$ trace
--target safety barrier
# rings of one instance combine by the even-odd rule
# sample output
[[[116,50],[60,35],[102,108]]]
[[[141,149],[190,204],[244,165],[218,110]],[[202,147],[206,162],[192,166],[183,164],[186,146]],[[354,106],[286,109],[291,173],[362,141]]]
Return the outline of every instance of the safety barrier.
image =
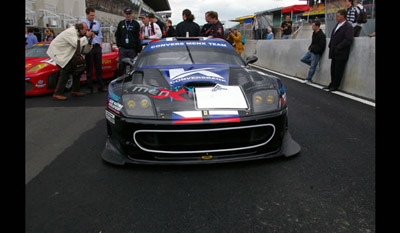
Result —
[[[300,58],[306,53],[311,42],[311,38],[309,39],[273,40],[246,40],[245,49],[241,56],[244,58],[254,55],[258,57],[258,61],[253,64],[288,75],[304,79],[308,76],[309,66],[301,62]],[[339,90],[357,96],[370,100],[375,101],[375,37],[359,37],[354,39],[345,71]],[[326,86],[331,82],[330,69],[331,61],[328,57],[329,50],[328,45],[331,38],[327,38],[327,43],[325,51],[321,57],[319,65],[313,77],[312,82]]]

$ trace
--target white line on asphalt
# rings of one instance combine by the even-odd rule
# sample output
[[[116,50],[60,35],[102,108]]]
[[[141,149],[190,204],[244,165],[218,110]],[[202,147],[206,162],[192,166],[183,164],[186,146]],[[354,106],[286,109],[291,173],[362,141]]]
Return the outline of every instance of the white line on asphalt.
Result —
[[[366,100],[352,95],[338,91],[335,91],[331,92],[331,93],[339,95],[356,101],[369,105],[375,107],[375,103],[371,101]],[[274,71],[257,65],[251,64],[249,65],[252,66],[253,66],[259,69],[261,69],[266,71],[283,77],[299,82],[304,82],[304,80],[302,79],[291,76]],[[306,84],[320,89],[324,88],[323,87],[323,86],[313,83]]]

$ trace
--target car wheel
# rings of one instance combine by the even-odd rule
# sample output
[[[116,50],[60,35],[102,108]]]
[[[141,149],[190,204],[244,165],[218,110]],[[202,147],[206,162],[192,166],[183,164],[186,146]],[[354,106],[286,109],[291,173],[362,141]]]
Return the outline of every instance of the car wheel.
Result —
[[[67,82],[65,87],[67,91],[71,90],[73,83],[73,78],[72,74],[70,74]]]

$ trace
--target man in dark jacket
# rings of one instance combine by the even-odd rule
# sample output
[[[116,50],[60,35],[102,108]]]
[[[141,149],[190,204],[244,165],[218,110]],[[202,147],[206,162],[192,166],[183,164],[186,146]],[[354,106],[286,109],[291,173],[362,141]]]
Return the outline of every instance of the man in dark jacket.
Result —
[[[184,21],[180,22],[176,27],[176,29],[175,33],[176,37],[196,37],[200,36],[200,27],[197,23],[193,22],[195,18],[194,17],[189,9],[185,9],[182,13],[182,17]]]
[[[331,91],[336,91],[340,85],[344,72],[347,61],[349,57],[350,52],[350,48],[352,44],[354,35],[354,30],[351,24],[346,19],[346,10],[339,10],[336,16],[337,24],[332,32],[331,37],[329,44],[329,59],[332,59],[331,66],[331,82],[328,87],[323,88],[324,90]]]
[[[124,58],[128,57],[132,59],[141,52],[142,48],[140,38],[139,39],[140,26],[137,21],[132,19],[132,8],[125,8],[124,12],[125,20],[120,21],[118,25],[115,33],[116,43],[119,49],[119,70],[118,74],[121,75],[125,73],[125,65],[120,61]]]
[[[307,77],[305,81],[305,83],[310,83],[320,59],[320,57],[324,51],[326,46],[326,37],[322,30],[320,28],[320,21],[315,21],[312,25],[313,32],[311,45],[309,46],[308,51],[301,59],[302,62],[310,66],[309,72]]]
[[[205,36],[214,38],[218,38],[225,39],[224,33],[224,29],[222,24],[221,23],[218,19],[218,13],[214,11],[209,11],[208,14],[209,20],[208,22],[212,24],[210,28],[205,32]]]

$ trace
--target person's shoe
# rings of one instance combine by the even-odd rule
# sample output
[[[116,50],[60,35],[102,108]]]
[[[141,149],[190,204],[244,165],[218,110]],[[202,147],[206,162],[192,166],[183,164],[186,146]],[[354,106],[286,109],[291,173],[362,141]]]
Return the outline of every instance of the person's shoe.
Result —
[[[77,92],[71,91],[71,95],[74,96],[80,97],[85,95],[84,94],[80,92]]]
[[[335,91],[339,90],[337,89],[339,88],[334,88],[333,87],[329,88],[329,90],[330,92]]]
[[[321,89],[325,91],[330,91],[330,87],[328,86]]]
[[[67,100],[67,97],[60,95],[53,94],[53,99],[58,100]]]

